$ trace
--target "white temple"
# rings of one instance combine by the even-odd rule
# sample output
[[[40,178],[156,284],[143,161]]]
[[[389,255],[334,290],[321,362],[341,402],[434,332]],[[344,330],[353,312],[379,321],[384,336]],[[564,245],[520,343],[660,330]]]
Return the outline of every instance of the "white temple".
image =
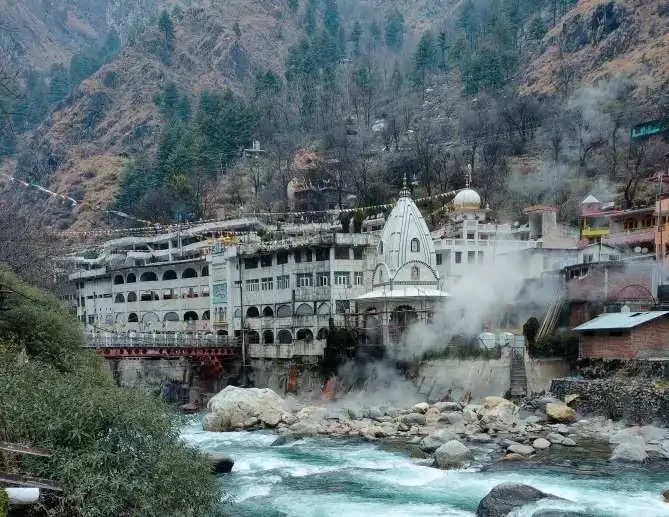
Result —
[[[440,276],[436,268],[436,255],[432,237],[420,211],[411,198],[411,194],[404,178],[404,184],[398,199],[385,224],[377,250],[377,258],[372,281],[372,290],[356,298],[360,311],[366,314],[364,325],[369,343],[379,344],[400,343],[402,335],[411,323],[419,319],[429,323],[436,303],[445,299],[449,295],[442,289]]]

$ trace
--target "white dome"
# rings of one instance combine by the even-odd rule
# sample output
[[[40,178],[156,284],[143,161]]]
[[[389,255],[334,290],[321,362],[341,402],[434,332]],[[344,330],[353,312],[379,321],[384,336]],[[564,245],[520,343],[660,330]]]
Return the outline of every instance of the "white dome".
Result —
[[[481,209],[481,199],[478,193],[474,190],[469,188],[465,188],[457,193],[453,200],[453,204],[455,208],[462,209]]]

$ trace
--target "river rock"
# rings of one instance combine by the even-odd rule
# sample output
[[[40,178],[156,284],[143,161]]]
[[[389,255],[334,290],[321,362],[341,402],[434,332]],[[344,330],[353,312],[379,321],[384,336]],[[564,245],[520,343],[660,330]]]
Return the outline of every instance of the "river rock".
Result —
[[[426,419],[424,415],[420,413],[411,413],[401,416],[401,422],[402,422],[408,425],[425,425]]]
[[[469,404],[463,408],[463,415],[465,422],[469,423],[473,423],[478,422],[479,418],[479,412],[483,406],[475,404]]]
[[[560,402],[554,402],[546,404],[546,413],[552,420],[560,422],[570,422],[574,420],[576,414],[575,410],[571,408],[565,404]]]
[[[435,452],[435,459],[438,466],[443,469],[462,466],[471,456],[471,452],[469,448],[457,440],[450,440],[439,447]]]
[[[299,437],[293,434],[287,434],[283,434],[278,437],[269,445],[273,447],[286,445],[300,439]]]
[[[361,408],[357,407],[349,407],[351,408],[347,408],[347,411],[350,419],[354,420],[358,420],[363,418],[363,413]]]
[[[209,460],[212,466],[212,473],[217,474],[230,473],[234,465],[234,461],[223,453],[215,452],[210,452],[206,455]]]
[[[548,440],[543,438],[538,438],[533,442],[532,446],[536,449],[546,449],[550,447],[552,443]]]
[[[315,422],[321,421],[327,417],[327,410],[325,407],[315,406],[306,406],[299,410],[296,416],[299,421],[308,420]]]
[[[565,437],[562,442],[561,445],[569,447],[572,447],[576,445],[576,443],[573,439],[569,437]]]
[[[288,415],[284,400],[269,388],[240,388],[232,386],[228,386],[210,399],[207,405],[208,413],[203,420],[203,428],[208,431],[227,431],[235,429],[251,427],[261,423],[269,427],[274,427]]]
[[[545,437],[553,444],[560,444],[564,441],[565,437],[563,435],[556,433],[550,433]]]
[[[564,403],[568,405],[580,398],[580,394],[576,393],[577,394],[569,394],[564,397]]]
[[[411,409],[413,413],[419,413],[423,414],[426,413],[429,408],[429,404],[425,402],[415,404]]]
[[[469,440],[476,443],[488,443],[492,441],[492,439],[490,435],[486,433],[477,433],[470,436],[469,435]]]
[[[518,453],[508,453],[503,456],[502,461],[520,461],[528,459],[524,456]]]
[[[555,430],[559,433],[563,435],[567,435],[569,432],[569,428],[564,424],[560,424],[556,426],[555,425]]]
[[[545,493],[530,486],[516,483],[503,483],[494,487],[479,503],[476,513],[476,517],[505,517],[515,510],[528,504],[536,502],[542,499],[560,499],[555,496]]]
[[[307,420],[298,421],[289,427],[290,431],[296,436],[301,438],[302,437],[314,436],[324,431],[323,427],[319,424],[313,421]]]
[[[647,459],[646,446],[645,442],[642,437],[638,436],[631,436],[625,441],[616,446],[610,459],[613,461],[636,462],[642,462]]]
[[[520,454],[524,456],[528,456],[534,453],[535,451],[533,447],[528,445],[518,444],[514,444],[510,446],[506,449],[510,452]]]
[[[451,424],[464,423],[464,418],[461,412],[442,412],[438,422],[445,422]]]
[[[455,440],[457,439],[457,435],[449,430],[445,429],[442,429],[423,438],[420,443],[420,448],[427,452],[432,452],[448,441]]]
[[[665,490],[664,490],[662,494],[665,502],[669,503],[669,489]]]
[[[442,412],[449,411],[461,411],[462,409],[459,403],[455,402],[438,402],[434,404],[435,408]]]

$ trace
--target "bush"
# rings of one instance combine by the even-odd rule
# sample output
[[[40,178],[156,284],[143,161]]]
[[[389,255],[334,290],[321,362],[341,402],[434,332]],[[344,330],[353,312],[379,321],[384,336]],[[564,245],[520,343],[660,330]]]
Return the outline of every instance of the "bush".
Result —
[[[534,346],[528,344],[528,351],[531,357],[545,358],[552,357],[560,357],[575,360],[578,356],[579,339],[578,334],[567,329],[558,329],[553,335],[541,337]]]
[[[428,351],[423,354],[423,360],[446,359],[472,359],[493,360],[501,358],[501,347],[497,346],[493,348],[484,348],[468,343],[462,343],[454,345],[450,345],[441,350],[432,350]]]
[[[93,353],[81,348],[83,337],[79,322],[52,296],[27,286],[5,271],[0,273],[0,284],[22,294],[9,294],[6,301],[10,310],[0,313],[0,419],[3,439],[47,447],[53,451],[51,458],[22,457],[19,467],[22,473],[56,480],[65,488],[63,493],[45,500],[43,514],[94,517],[111,515],[176,516],[216,515],[221,493],[208,462],[201,453],[185,445],[179,438],[180,419],[165,403],[142,392],[119,388],[103,369],[99,358]]]

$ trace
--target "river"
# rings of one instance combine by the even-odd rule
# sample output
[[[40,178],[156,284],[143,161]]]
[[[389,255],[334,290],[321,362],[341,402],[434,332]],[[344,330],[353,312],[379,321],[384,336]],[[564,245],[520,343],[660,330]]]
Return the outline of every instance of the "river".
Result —
[[[643,517],[669,516],[669,504],[662,502],[661,492],[669,487],[669,475],[666,469],[613,465],[607,462],[604,455],[583,460],[583,450],[571,449],[568,455],[551,457],[550,464],[536,462],[498,462],[494,468],[482,468],[491,449],[477,448],[475,465],[470,469],[444,471],[428,466],[425,460],[411,459],[406,452],[390,449],[379,443],[310,438],[279,447],[269,447],[277,436],[268,432],[236,432],[222,433],[204,432],[198,421],[183,428],[182,436],[187,442],[204,450],[225,452],[235,460],[233,472],[220,478],[232,502],[228,502],[231,514],[241,517],[318,517],[473,516],[479,502],[491,488],[502,482],[525,483],[574,502],[540,506],[582,512],[590,516]],[[535,509],[518,512],[515,517],[531,516]]]

